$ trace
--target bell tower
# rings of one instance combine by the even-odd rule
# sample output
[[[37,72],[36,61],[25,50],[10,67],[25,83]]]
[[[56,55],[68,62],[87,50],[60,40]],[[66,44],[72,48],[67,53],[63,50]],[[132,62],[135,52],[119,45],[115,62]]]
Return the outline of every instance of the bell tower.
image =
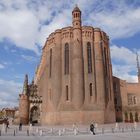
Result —
[[[82,37],[81,16],[81,12],[77,5],[76,5],[72,12],[72,16],[73,32],[73,37],[72,54],[72,101],[74,104],[76,109],[79,109],[83,104],[84,96],[83,85],[84,87],[83,78],[83,54],[82,49],[83,51],[82,42]]]
[[[72,20],[73,28],[81,28],[81,12],[77,5],[76,5],[72,12],[72,15],[73,19]]]

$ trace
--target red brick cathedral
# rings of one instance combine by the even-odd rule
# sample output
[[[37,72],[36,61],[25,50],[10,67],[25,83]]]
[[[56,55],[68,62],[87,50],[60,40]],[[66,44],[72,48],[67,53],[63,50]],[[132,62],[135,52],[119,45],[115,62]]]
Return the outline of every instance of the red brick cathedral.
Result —
[[[22,94],[20,94],[19,107],[20,117],[20,121],[25,124],[29,123],[52,124],[71,124],[75,123],[80,124],[88,124],[92,122],[105,123],[111,123],[117,121],[139,121],[140,105],[140,100],[138,100],[140,97],[140,70],[138,64],[139,76],[139,82],[133,84],[112,76],[112,67],[110,55],[109,38],[106,33],[101,30],[101,29],[90,26],[82,26],[81,11],[76,5],[72,12],[72,25],[61,29],[57,29],[56,31],[51,33],[47,39],[44,46],[42,50],[42,55],[41,60],[36,72],[34,80],[30,85],[28,82],[28,76],[26,75]]]

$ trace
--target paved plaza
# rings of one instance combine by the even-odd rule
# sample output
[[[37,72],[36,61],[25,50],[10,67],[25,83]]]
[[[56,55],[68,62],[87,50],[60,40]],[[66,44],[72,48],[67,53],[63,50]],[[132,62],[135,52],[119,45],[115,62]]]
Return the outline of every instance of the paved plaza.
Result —
[[[89,129],[89,126],[79,126],[81,125],[75,126],[76,125],[70,126],[24,126],[22,127],[22,131],[19,131],[18,126],[14,126],[14,125],[11,126],[6,130],[4,125],[1,125],[0,128],[0,140],[94,140],[92,139],[97,140],[140,140],[140,124],[135,123],[127,124],[122,123],[120,124],[114,124],[100,125],[96,124],[96,131],[95,129],[96,135],[92,135]]]

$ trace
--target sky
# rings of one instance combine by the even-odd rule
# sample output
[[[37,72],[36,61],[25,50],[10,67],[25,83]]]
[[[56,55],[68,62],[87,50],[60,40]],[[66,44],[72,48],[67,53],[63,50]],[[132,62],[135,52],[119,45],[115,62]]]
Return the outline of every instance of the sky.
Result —
[[[57,29],[72,25],[72,19],[71,12],[77,3],[82,12],[82,25],[87,25],[100,28],[108,34],[110,38],[110,46],[111,56],[113,71],[113,75],[118,77],[129,82],[137,82],[137,74],[136,55],[136,51],[140,56],[140,0],[73,0],[0,0],[0,67],[0,108],[7,107],[11,107],[18,106],[18,96],[22,91],[23,83],[25,74],[29,74],[29,81],[31,82],[34,76],[35,70],[40,61],[40,59],[42,48],[49,34]]]

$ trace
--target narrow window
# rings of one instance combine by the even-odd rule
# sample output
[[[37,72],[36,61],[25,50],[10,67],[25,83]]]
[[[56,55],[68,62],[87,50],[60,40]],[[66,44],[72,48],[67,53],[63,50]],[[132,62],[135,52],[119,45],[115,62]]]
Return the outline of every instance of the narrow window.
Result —
[[[92,58],[91,47],[91,43],[89,41],[87,44],[87,53],[88,67],[88,73],[92,73]]]
[[[49,97],[51,101],[52,99],[52,93],[50,88],[49,93]]]
[[[50,63],[49,76],[51,77],[52,65],[52,49],[50,49]]]
[[[64,71],[65,75],[68,74],[69,74],[69,44],[67,42],[65,45],[65,52],[64,53],[65,57],[63,58],[65,58],[64,63]]]
[[[66,89],[66,101],[70,100],[69,99],[68,86],[67,84]]]
[[[92,93],[92,83],[90,83],[89,88],[90,92],[90,96],[94,95]]]

